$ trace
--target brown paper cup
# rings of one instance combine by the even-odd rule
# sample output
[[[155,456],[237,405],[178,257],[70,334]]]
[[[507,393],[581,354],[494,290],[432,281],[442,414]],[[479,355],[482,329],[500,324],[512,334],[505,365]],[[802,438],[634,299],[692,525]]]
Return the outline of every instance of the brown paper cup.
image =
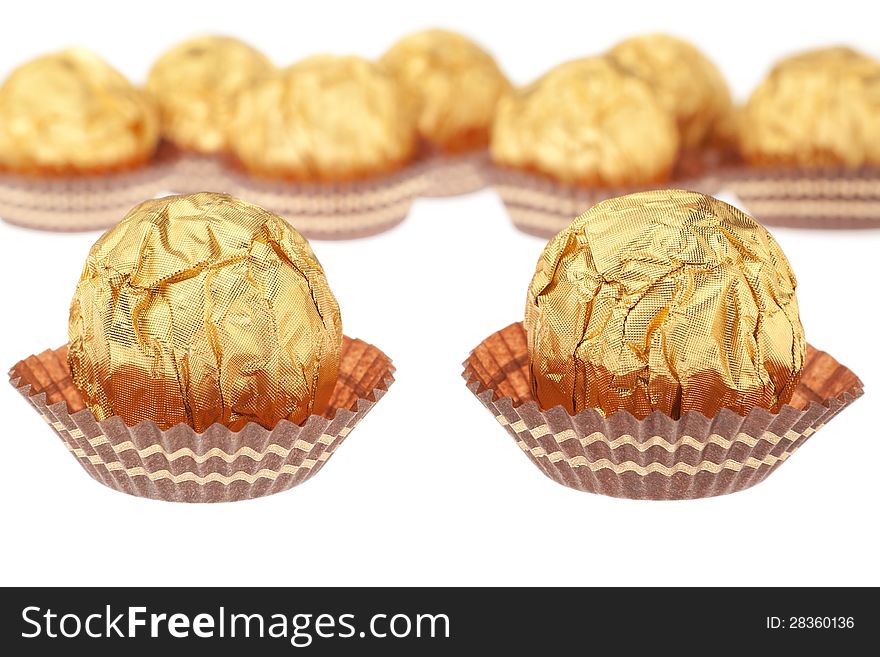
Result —
[[[277,493],[297,485],[316,474],[352,430],[386,392],[393,381],[391,360],[375,346],[345,337],[343,346],[339,377],[326,415],[312,415],[301,427],[283,419],[270,431],[252,422],[236,433],[216,423],[200,435],[183,423],[162,432],[154,422],[144,422],[129,428],[118,415],[98,422],[72,384],[67,364],[67,347],[47,351],[20,361],[10,371],[10,381],[55,431],[80,464],[94,479],[113,489],[136,496],[175,502],[225,502],[249,499]]]
[[[732,192],[740,198],[753,216],[766,225],[804,228],[841,229],[880,228],[880,168],[868,168],[852,170],[838,169],[762,169],[744,166],[721,169],[716,175],[725,189]]]
[[[600,201],[654,187],[636,188],[592,188],[561,184],[536,174],[494,166],[488,172],[493,186],[499,194],[515,226],[526,233],[545,238],[550,238],[569,225],[572,220]],[[720,188],[718,179],[712,175],[672,181],[664,187],[693,190],[709,194],[716,194]]]
[[[443,198],[473,193],[486,187],[489,183],[488,170],[490,165],[488,151],[482,149],[476,151],[459,154],[452,154],[434,153],[428,156],[426,164],[426,180],[425,187],[421,195],[428,198]]]
[[[787,460],[806,440],[863,393],[861,382],[853,373],[825,353],[809,347],[802,378],[792,400],[775,415],[764,409],[755,409],[743,417],[723,408],[713,419],[691,411],[677,421],[657,411],[640,421],[626,411],[604,417],[592,408],[572,416],[561,405],[545,411],[539,408],[531,392],[526,336],[522,323],[516,323],[488,337],[473,351],[465,363],[464,375],[467,385],[541,471],[556,482],[578,490],[625,498],[661,500],[704,498],[738,491],[759,483]]]
[[[105,229],[117,223],[134,206],[146,199],[152,198],[168,187],[173,176],[175,155],[166,149],[161,150],[150,163],[129,171],[103,174],[61,177],[22,176],[11,173],[0,173],[0,217],[7,222],[29,228],[54,231],[81,231]]]
[[[226,157],[222,155],[208,155],[177,150],[173,168],[170,177],[169,188],[176,193],[187,194],[207,191],[228,193],[232,186],[232,169]]]
[[[231,171],[229,193],[274,212],[285,218],[304,236],[311,239],[349,239],[369,236],[389,230],[404,221],[415,199],[423,192],[427,170],[423,163],[414,163],[401,171],[374,179],[341,183],[311,184],[261,179],[239,171]]]

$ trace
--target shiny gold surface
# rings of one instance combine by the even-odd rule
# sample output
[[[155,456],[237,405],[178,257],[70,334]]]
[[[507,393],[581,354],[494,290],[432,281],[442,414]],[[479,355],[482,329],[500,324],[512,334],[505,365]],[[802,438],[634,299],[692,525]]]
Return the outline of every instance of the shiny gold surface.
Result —
[[[258,82],[238,95],[230,136],[231,149],[247,169],[259,175],[310,181],[338,181],[368,177],[400,168],[413,157],[416,145],[416,109],[395,79],[381,66],[357,57],[314,56]]]
[[[461,152],[487,146],[492,118],[499,98],[510,91],[510,84],[492,57],[478,45],[464,36],[444,30],[432,29],[410,35],[400,40],[385,53],[380,62],[400,81],[406,91],[416,98],[419,107],[418,128],[421,137],[429,143],[447,152]]]
[[[45,174],[95,173],[137,166],[150,158],[156,147],[159,134],[157,111],[147,95],[134,87],[120,74],[95,54],[81,49],[68,49],[36,58],[14,70],[0,88],[0,168],[22,173]]]
[[[732,102],[729,89],[720,71],[711,61],[689,42],[664,34],[649,34],[625,39],[609,51],[609,57],[625,70],[645,81],[653,90],[663,107],[677,119],[682,148],[696,149],[705,145],[710,138],[715,124],[730,112]]]
[[[678,135],[674,119],[660,104],[646,83],[625,72],[606,58],[594,57],[568,62],[557,67],[535,82],[506,96],[499,101],[491,136],[491,154],[494,161],[503,166],[540,172],[562,182],[591,186],[618,186],[641,185],[665,182],[678,154]]]
[[[880,165],[880,62],[848,48],[837,47],[810,51],[790,57],[778,63],[753,93],[742,111],[740,129],[740,146],[743,157],[752,165],[813,167],[820,166],[844,166],[853,168],[866,165]]]
[[[257,50],[237,39],[220,36],[203,36],[187,40],[164,53],[154,64],[148,76],[147,87],[158,104],[163,137],[181,148],[206,153],[215,153],[225,150],[227,145],[226,135],[233,108],[233,99],[239,91],[274,69],[271,62]]]
[[[325,409],[336,382],[342,339],[340,312],[319,263],[307,242],[282,219],[256,206],[222,194],[202,193],[148,201],[134,208],[119,224],[105,233],[91,249],[70,307],[68,359],[74,384],[99,420],[118,414],[129,426],[151,419],[164,429],[184,421],[199,432],[216,422],[238,430],[251,420],[269,429],[284,417],[297,424]]]
[[[785,256],[771,235],[746,214],[710,196],[678,190],[659,190],[618,197],[595,205],[549,242],[538,263],[529,291],[525,317],[533,389],[542,408],[563,405],[571,414],[592,407],[607,415],[623,409],[640,418],[658,410],[675,418],[692,409],[710,417],[725,406],[743,415],[756,405],[775,411],[792,396],[804,364],[806,345],[795,293],[796,281]]]
[[[738,143],[743,110],[741,105],[731,105],[727,112],[719,118],[713,125],[706,142],[705,146],[710,149],[715,149],[728,152],[733,157],[738,157],[739,148]]]

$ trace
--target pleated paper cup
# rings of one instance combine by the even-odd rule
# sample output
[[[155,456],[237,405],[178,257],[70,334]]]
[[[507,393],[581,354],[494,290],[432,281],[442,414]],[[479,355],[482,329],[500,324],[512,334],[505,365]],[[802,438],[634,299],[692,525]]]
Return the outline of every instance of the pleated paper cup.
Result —
[[[9,223],[35,229],[54,231],[84,231],[105,229],[115,224],[134,206],[168,188],[173,176],[175,160],[174,153],[161,148],[152,161],[135,169],[111,173],[61,177],[53,176],[20,175],[8,172],[0,172],[0,217]]]
[[[458,154],[446,154],[438,152],[433,152],[427,156],[426,167],[426,181],[422,196],[429,198],[445,198],[473,193],[482,189],[489,185],[489,170],[490,164],[488,151],[484,149]]]
[[[70,379],[66,346],[20,360],[10,371],[10,382],[54,430],[64,444],[91,477],[114,490],[141,497],[178,502],[228,502],[260,497],[290,489],[315,475],[353,429],[387,391],[394,378],[390,359],[375,346],[345,337],[343,346],[339,377],[326,415],[311,415],[302,427],[282,419],[271,431],[251,422],[236,433],[216,423],[200,434],[183,423],[164,431],[151,421],[128,427],[118,415],[99,422],[86,407]]]
[[[710,419],[697,412],[687,412],[678,421],[658,411],[640,420],[624,410],[605,417],[591,408],[572,416],[561,405],[544,411],[537,405],[530,387],[526,332],[519,322],[489,336],[472,352],[465,364],[464,377],[468,386],[537,467],[554,481],[578,490],[631,499],[668,500],[702,498],[735,492],[758,484],[785,462],[805,441],[863,393],[861,382],[852,372],[825,353],[810,347],[801,380],[791,402],[775,414],[759,408],[742,417],[726,408]]]
[[[414,201],[424,190],[427,170],[424,162],[418,162],[392,174],[365,180],[335,183],[298,183],[290,181],[261,179],[238,170],[231,172],[229,193],[274,212],[288,220],[301,234],[310,239],[342,240],[370,236],[387,231],[401,223],[407,216]]]
[[[559,183],[543,176],[528,172],[493,166],[489,173],[492,184],[501,198],[515,226],[523,232],[543,238],[550,238],[569,225],[573,218],[580,215],[598,202],[622,195],[654,188],[658,186],[624,188],[584,187]],[[687,179],[677,179],[659,187],[691,190],[714,195],[720,190],[720,182],[715,176],[706,175]]]
[[[767,225],[804,228],[832,229],[880,228],[880,168],[845,169],[839,168],[811,169],[768,169],[740,166],[718,171],[717,176],[723,187],[738,196],[756,219]]]
[[[187,194],[206,191],[227,193],[232,186],[232,168],[228,158],[222,155],[213,155],[177,150],[168,187],[176,193]]]

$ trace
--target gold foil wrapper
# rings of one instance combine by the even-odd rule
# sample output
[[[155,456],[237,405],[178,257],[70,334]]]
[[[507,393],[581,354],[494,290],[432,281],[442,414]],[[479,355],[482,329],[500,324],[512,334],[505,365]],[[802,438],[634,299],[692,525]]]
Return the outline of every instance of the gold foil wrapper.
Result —
[[[237,93],[274,69],[272,63],[262,54],[247,44],[234,38],[219,36],[202,36],[185,41],[166,52],[155,62],[148,76],[147,87],[157,102],[160,112],[162,133],[167,140],[184,149],[205,153],[218,153],[227,148],[227,132],[233,109],[234,98]]]
[[[404,89],[414,97],[419,107],[418,132],[424,140],[444,151],[453,153],[487,147],[489,140],[489,132],[497,101],[511,89],[510,84],[491,55],[464,36],[444,30],[433,29],[410,35],[400,40],[385,53],[380,62],[400,81]]]
[[[411,160],[416,148],[416,108],[398,83],[384,68],[358,57],[314,56],[259,81],[238,95],[230,133],[230,148],[248,170],[259,175],[305,181],[342,181],[368,177],[396,170]]]
[[[682,148],[698,149],[706,145],[710,139],[716,123],[725,119],[731,110],[732,102],[730,91],[720,71],[711,61],[689,42],[664,34],[649,34],[626,39],[610,50],[608,56],[626,71],[644,80],[653,90],[663,107],[675,117],[679,130]]]
[[[491,152],[493,160],[499,165],[543,173],[561,182],[589,186],[632,186],[666,182],[677,157],[679,141],[675,120],[661,105],[645,82],[625,72],[607,58],[595,57],[569,62],[557,67],[535,82],[499,100],[492,131]]]
[[[710,417],[724,407],[743,415],[758,406],[775,412],[791,398],[805,361],[806,345],[795,293],[796,280],[779,245],[766,230],[742,212],[708,195],[678,190],[657,190],[614,198],[595,205],[554,238],[544,250],[529,289],[525,316],[532,387],[542,409],[562,405],[572,414],[592,407],[607,415],[625,409],[640,419],[657,410],[675,418],[692,409]]]
[[[152,419],[164,430],[182,421],[200,433],[216,422],[237,431],[251,420],[270,429],[282,418],[298,424],[325,410],[337,379],[342,338],[340,314],[321,267],[307,242],[285,221],[266,210],[223,194],[200,193],[148,201],[138,206],[99,239],[91,249],[70,307],[68,360],[74,384],[98,420],[118,414],[129,426]]]
[[[67,174],[96,173],[133,167],[148,160],[156,148],[159,136],[159,123],[156,109],[150,98],[94,53],[80,49],[68,49],[39,57],[14,70],[0,88],[0,168],[22,173],[45,174]]]
[[[743,109],[741,105],[731,105],[728,109],[713,125],[706,142],[705,147],[724,152],[729,160],[737,160],[739,155],[739,138]]]
[[[837,47],[810,51],[790,57],[778,63],[753,93],[742,111],[740,127],[740,149],[745,160],[752,165],[765,166],[805,167],[840,166],[854,168],[867,165],[880,165],[880,62],[848,48]]]

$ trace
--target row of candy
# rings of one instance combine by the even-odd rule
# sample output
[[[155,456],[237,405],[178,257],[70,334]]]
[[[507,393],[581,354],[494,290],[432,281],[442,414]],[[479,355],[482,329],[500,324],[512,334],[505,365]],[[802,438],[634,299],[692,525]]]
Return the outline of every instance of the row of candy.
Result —
[[[497,183],[517,223],[543,235],[560,229],[572,212],[549,210],[575,195],[582,206],[584,193],[608,197],[615,191],[658,186],[684,186],[718,192],[720,176],[736,192],[755,197],[759,219],[798,214],[815,219],[880,220],[880,194],[872,167],[880,166],[880,112],[877,105],[880,62],[847,48],[828,48],[793,56],[777,64],[742,107],[736,107],[721,72],[690,43],[665,35],[638,36],[622,41],[605,54],[563,63],[526,87],[513,88],[489,53],[465,37],[439,29],[404,37],[375,63],[358,57],[316,56],[279,69],[257,50],[235,39],[209,36],[186,41],[160,56],[150,71],[145,90],[138,89],[96,56],[78,49],[41,57],[16,69],[0,89],[0,214],[15,214],[29,203],[40,205],[43,180],[64,176],[67,192],[77,192],[76,179],[101,174],[114,189],[130,182],[131,172],[160,165],[170,156],[192,160],[170,186],[184,190],[215,188],[244,195],[292,218],[316,196],[340,195],[340,184],[383,186],[389,177],[430,160],[451,176],[462,162],[468,174],[460,185],[446,184],[447,193],[481,185],[482,152],[489,150]],[[290,200],[292,183],[319,185]],[[307,233],[309,220],[335,213],[338,203],[303,220]],[[66,203],[54,197],[53,208],[37,207],[38,216]],[[100,197],[73,203],[102,205]],[[795,181],[773,182],[797,172]]]
[[[606,200],[573,220],[542,252],[529,288],[524,320],[489,337],[472,352],[465,369],[467,384],[544,473],[571,487],[620,496],[657,499],[699,497],[735,491],[761,481],[834,415],[863,392],[856,375],[806,344],[790,264],[770,233],[743,212],[706,194],[656,189]],[[101,237],[91,249],[70,308],[68,347],[24,359],[11,370],[12,383],[48,421],[92,477],[124,492],[167,500],[216,501],[254,497],[289,488],[315,473],[391,383],[392,363],[379,349],[343,337],[340,310],[311,246],[283,218],[226,194],[200,193],[145,201]],[[422,396],[424,417],[443,418],[427,390]]]

